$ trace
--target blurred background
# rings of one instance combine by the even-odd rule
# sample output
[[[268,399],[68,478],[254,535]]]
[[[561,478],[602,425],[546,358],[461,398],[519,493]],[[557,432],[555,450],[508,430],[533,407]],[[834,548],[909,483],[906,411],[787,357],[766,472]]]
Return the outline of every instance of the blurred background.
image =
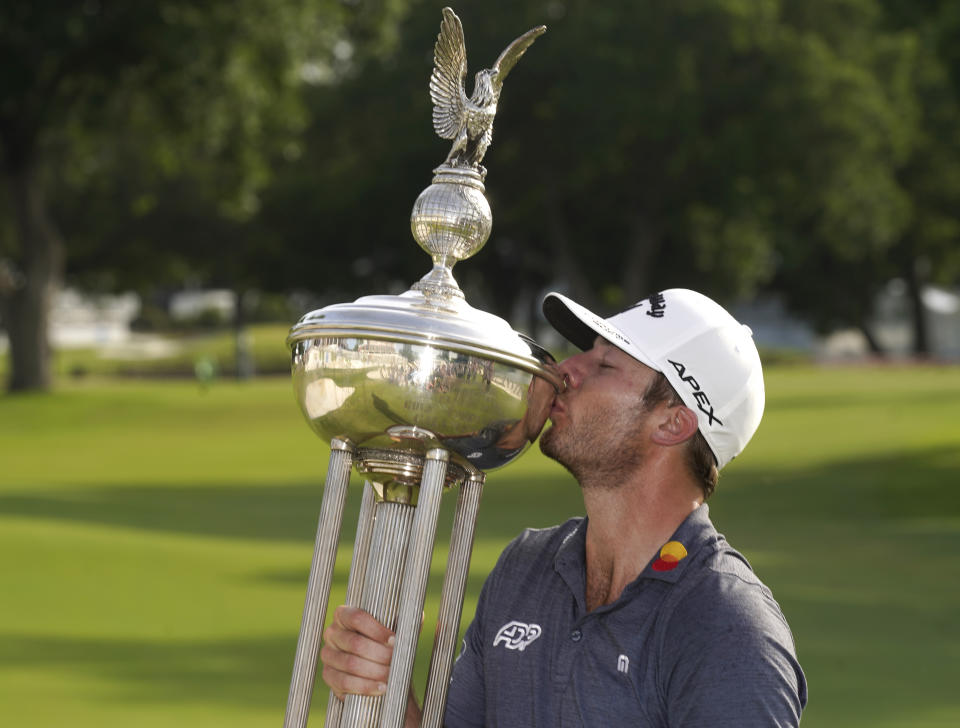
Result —
[[[450,148],[433,134],[427,86],[443,3],[414,0],[5,1],[0,8],[0,370],[8,394],[0,395],[0,712],[14,725],[276,725],[282,720],[327,452],[301,421],[289,389],[285,333],[303,312],[366,294],[403,292],[431,266],[408,232],[412,204]],[[768,415],[747,456],[728,467],[712,507],[717,522],[772,586],[792,624],[812,689],[805,725],[955,726],[958,722],[960,501],[952,490],[960,475],[960,19],[960,4],[946,0],[542,0],[490,0],[453,6],[465,26],[468,84],[516,36],[541,22],[549,27],[506,81],[485,166],[495,226],[486,248],[454,270],[468,300],[564,353],[538,311],[543,292],[556,289],[607,315],[662,287],[689,286],[720,300],[754,330],[767,369]],[[565,472],[532,453],[489,481],[470,586],[473,596],[503,545],[525,525],[548,525],[580,511],[579,496]]]

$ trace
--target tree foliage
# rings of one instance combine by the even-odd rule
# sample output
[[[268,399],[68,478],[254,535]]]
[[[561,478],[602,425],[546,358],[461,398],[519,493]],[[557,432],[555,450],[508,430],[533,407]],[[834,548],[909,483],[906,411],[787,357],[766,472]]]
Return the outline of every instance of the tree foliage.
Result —
[[[771,287],[785,294],[792,308],[822,328],[851,324],[866,327],[876,292],[896,270],[890,265],[918,219],[918,199],[942,212],[933,224],[946,248],[955,238],[955,190],[949,185],[923,190],[908,182],[909,170],[921,162],[917,179],[932,179],[925,165],[941,159],[940,180],[956,173],[957,163],[942,151],[943,133],[956,133],[955,92],[936,84],[939,47],[925,44],[916,22],[891,22],[889,9],[874,0],[749,1],[711,0],[567,2],[528,5],[496,1],[462,9],[471,73],[490,63],[506,40],[543,21],[549,31],[526,55],[505,86],[488,157],[488,193],[494,208],[494,233],[487,249],[456,271],[462,283],[481,278],[491,306],[533,295],[546,285],[564,287],[585,302],[612,310],[657,287],[681,285],[699,288],[723,300]],[[347,270],[359,289],[388,286],[415,275],[404,225],[411,202],[446,149],[429,131],[429,51],[439,20],[433,8],[418,6],[403,29],[397,55],[385,63],[370,63],[338,87],[324,89],[314,97],[302,181],[316,186],[309,233],[295,258],[334,281]],[[294,199],[302,209],[307,194],[294,180],[272,199],[296,239]],[[934,109],[927,96],[940,94],[939,131],[927,127]]]
[[[773,289],[797,312],[822,329],[853,324],[867,331],[876,292],[894,275],[908,280],[917,300],[917,345],[925,347],[919,292],[925,282],[955,283],[960,275],[960,9],[948,0],[640,0],[512,2],[493,0],[456,8],[465,28],[471,88],[473,73],[491,64],[508,41],[537,24],[549,27],[505,83],[486,164],[495,231],[486,249],[454,271],[474,305],[532,318],[542,288],[559,287],[600,310],[613,310],[661,286],[693,286],[723,301]],[[0,206],[0,309],[17,353],[42,348],[42,300],[63,270],[90,286],[151,285],[189,281],[276,289],[309,288],[330,300],[405,288],[430,266],[407,232],[411,205],[448,149],[431,131],[428,85],[440,7],[412,0],[360,3],[346,0],[130,1],[30,3],[14,0],[0,10],[0,145],[8,190]],[[15,381],[42,357],[14,364]]]
[[[43,388],[49,384],[45,317],[51,292],[62,276],[66,251],[74,273],[97,274],[102,283],[122,274],[126,283],[188,276],[231,276],[244,271],[241,233],[257,212],[259,191],[270,181],[273,155],[295,153],[295,137],[305,120],[298,94],[304,78],[329,79],[340,73],[352,36],[382,40],[403,4],[398,1],[379,3],[377,13],[331,0],[214,0],[200,4],[183,0],[93,0],[38,3],[10,0],[0,10],[0,154],[7,183],[6,218],[0,248],[5,284],[0,292],[3,319],[11,339],[11,388]]]

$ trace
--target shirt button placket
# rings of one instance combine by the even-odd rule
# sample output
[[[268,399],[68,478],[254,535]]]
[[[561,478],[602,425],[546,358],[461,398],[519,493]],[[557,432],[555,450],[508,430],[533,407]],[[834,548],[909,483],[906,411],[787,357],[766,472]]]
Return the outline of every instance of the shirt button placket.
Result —
[[[557,643],[557,650],[553,678],[558,689],[562,691],[568,689],[572,668],[582,650],[583,636],[583,630],[581,626],[572,626],[566,633],[566,637],[561,637]]]
[[[565,679],[563,688],[558,698],[561,709],[560,714],[561,720],[557,728],[570,728],[581,725],[573,716],[580,714],[579,702],[573,683],[573,673],[582,649],[580,645],[584,637],[583,628],[575,627],[568,632],[569,640],[566,651],[567,659],[565,669]]]

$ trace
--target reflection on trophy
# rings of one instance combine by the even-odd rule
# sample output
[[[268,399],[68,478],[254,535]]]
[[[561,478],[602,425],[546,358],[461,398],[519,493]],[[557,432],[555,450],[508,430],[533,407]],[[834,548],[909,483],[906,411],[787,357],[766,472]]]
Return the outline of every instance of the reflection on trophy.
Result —
[[[509,45],[492,67],[477,73],[472,97],[465,93],[466,55],[461,21],[445,7],[430,82],[434,128],[441,138],[453,140],[451,151],[413,207],[411,226],[415,239],[433,258],[433,268],[404,294],[363,297],[352,303],[334,304],[305,315],[290,331],[295,395],[311,428],[332,446],[284,726],[306,726],[351,467],[366,476],[346,593],[347,603],[366,610],[397,634],[386,693],[382,696],[329,696],[326,726],[401,726],[413,668],[442,492],[460,488],[424,701],[423,726],[441,726],[458,631],[480,497],[486,471],[512,462],[540,434],[553,398],[563,384],[550,354],[497,317],[470,307],[450,271],[455,263],[476,254],[490,235],[492,216],[483,190],[486,171],[480,163],[492,138],[492,124],[504,78],[545,27],[532,29]]]

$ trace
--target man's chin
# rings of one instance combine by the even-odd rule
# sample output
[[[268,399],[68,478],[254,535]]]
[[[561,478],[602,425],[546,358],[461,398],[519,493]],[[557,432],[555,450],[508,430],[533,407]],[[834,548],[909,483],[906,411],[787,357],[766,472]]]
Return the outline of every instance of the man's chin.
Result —
[[[539,440],[539,446],[542,453],[562,466],[576,478],[579,482],[580,478],[576,469],[572,467],[570,458],[565,456],[561,442],[559,442],[562,438],[553,425],[542,434]]]
[[[539,439],[539,448],[543,454],[552,459],[559,461],[558,455],[559,451],[557,442],[558,436],[556,429],[556,425],[551,424],[541,435]]]
[[[552,436],[553,435],[554,425],[551,424],[542,432],[538,440],[538,444],[541,452],[549,457],[553,457],[550,452]]]

